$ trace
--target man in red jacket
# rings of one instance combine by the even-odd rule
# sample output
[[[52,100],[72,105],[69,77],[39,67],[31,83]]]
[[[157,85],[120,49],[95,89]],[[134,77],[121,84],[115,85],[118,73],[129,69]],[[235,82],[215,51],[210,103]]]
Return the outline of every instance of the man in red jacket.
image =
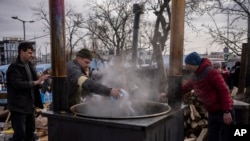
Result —
[[[189,71],[193,72],[193,76],[188,81],[183,84],[182,89],[183,94],[184,94],[192,90],[194,90],[200,100],[203,104],[209,115],[208,120],[208,141],[217,141],[221,140],[226,141],[228,140],[229,132],[229,127],[233,122],[233,116],[232,111],[233,101],[230,95],[230,91],[221,74],[217,70],[213,68],[211,62],[206,58],[202,58],[195,52],[191,52],[185,59],[186,67]]]

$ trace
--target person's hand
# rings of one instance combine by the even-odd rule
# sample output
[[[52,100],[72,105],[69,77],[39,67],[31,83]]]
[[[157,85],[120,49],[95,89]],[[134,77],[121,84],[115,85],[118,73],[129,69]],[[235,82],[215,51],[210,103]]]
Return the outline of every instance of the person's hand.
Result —
[[[44,80],[48,79],[50,76],[49,74],[43,74],[45,75],[41,75],[38,80],[34,81],[34,84],[37,85],[41,84]]]
[[[120,96],[121,90],[117,88],[112,88],[110,94],[110,96],[115,97],[113,98],[118,99]]]
[[[39,78],[40,81],[43,81],[49,78],[51,76],[48,74],[43,74],[45,75],[41,75]]]
[[[230,112],[226,113],[224,113],[223,116],[223,120],[225,124],[230,125],[233,121],[232,117]]]

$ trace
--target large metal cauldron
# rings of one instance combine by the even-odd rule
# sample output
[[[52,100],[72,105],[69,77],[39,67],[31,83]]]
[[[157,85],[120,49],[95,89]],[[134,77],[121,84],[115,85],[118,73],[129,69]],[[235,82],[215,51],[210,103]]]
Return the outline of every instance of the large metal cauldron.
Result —
[[[108,100],[105,100],[101,101],[95,101],[87,102],[75,105],[70,108],[72,112],[79,116],[95,118],[108,119],[126,119],[141,118],[152,117],[166,114],[172,109],[166,104],[157,102],[149,101],[127,101],[125,102],[117,100],[117,101]]]

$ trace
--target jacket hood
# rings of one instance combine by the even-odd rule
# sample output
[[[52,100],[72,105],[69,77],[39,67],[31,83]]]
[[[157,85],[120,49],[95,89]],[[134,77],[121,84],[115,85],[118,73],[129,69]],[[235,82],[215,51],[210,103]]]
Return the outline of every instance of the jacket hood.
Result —
[[[199,67],[195,73],[198,74],[202,72],[207,66],[211,66],[212,68],[212,64],[211,61],[207,58],[202,58],[201,63]]]

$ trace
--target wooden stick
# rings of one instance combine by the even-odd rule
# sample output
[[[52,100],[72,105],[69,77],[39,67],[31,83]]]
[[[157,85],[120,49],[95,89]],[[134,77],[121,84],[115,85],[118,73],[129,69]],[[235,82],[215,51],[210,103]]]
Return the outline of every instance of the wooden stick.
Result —
[[[9,127],[7,125],[11,114],[10,110],[4,124],[4,129],[7,129]]]
[[[206,138],[208,130],[207,128],[203,128],[201,132],[196,141],[202,141]]]

